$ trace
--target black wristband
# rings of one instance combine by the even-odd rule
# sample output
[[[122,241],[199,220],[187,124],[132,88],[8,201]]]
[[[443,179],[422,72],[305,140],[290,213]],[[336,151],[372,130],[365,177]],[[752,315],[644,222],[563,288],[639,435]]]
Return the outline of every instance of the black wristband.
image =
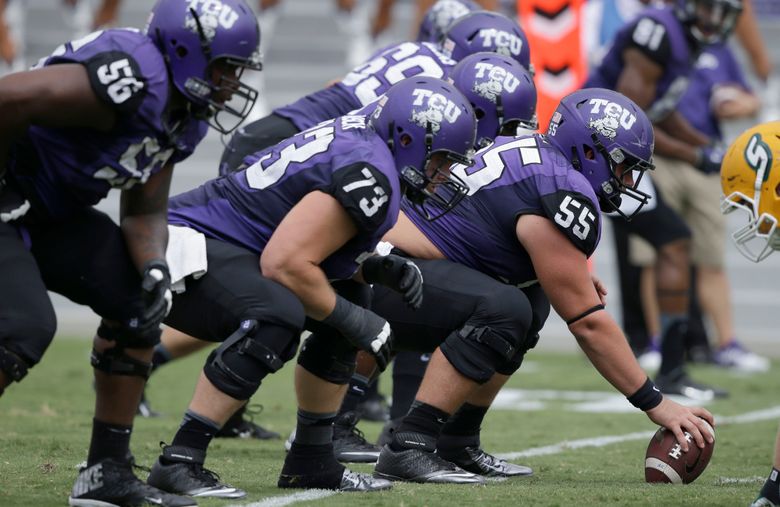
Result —
[[[653,409],[661,403],[663,396],[653,382],[648,377],[646,382],[634,393],[626,398],[634,406],[643,411],[647,411]]]

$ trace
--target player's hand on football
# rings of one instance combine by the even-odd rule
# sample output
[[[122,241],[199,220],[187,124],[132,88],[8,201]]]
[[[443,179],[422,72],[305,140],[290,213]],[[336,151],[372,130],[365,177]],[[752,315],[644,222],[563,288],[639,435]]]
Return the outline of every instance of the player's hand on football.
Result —
[[[162,322],[169,312],[172,304],[171,277],[167,264],[161,260],[155,260],[146,264],[142,278],[142,284],[143,296],[145,307],[141,318],[138,323],[138,327],[146,330],[150,330],[159,326]]]
[[[387,287],[402,294],[405,302],[413,309],[419,309],[423,299],[423,278],[419,267],[409,259],[393,254],[383,256],[373,256],[365,260],[362,265],[363,278],[369,283],[376,283]]]
[[[714,428],[714,420],[712,414],[704,408],[698,407],[685,407],[665,397],[660,404],[646,412],[647,416],[654,422],[670,430],[675,436],[683,451],[687,452],[689,448],[684,432],[690,433],[698,447],[703,448],[706,441],[711,443],[713,438],[706,426],[705,421]]]

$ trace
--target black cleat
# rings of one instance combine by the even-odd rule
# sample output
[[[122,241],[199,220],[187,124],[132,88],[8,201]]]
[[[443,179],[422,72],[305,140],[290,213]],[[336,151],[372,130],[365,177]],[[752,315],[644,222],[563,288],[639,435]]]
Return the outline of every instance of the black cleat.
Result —
[[[163,454],[154,464],[147,480],[148,484],[165,491],[196,497],[209,497],[235,499],[245,497],[247,492],[221,482],[218,474],[203,467],[205,452],[181,446],[163,446]]]
[[[141,400],[137,408],[136,414],[142,417],[147,418],[153,418],[160,417],[162,414],[154,410],[153,410],[147,398],[144,390]]]
[[[278,439],[282,437],[277,433],[266,429],[254,422],[254,416],[259,415],[262,411],[262,405],[257,405],[258,409],[249,410],[245,404],[234,414],[216,434],[215,437],[220,438],[243,438],[247,439],[251,438],[265,440]]]
[[[83,507],[126,507],[149,506],[185,507],[198,505],[192,498],[171,494],[149,485],[136,477],[132,470],[133,462],[124,462],[112,459],[106,459],[88,467],[83,467],[80,471],[68,500],[70,506]]]
[[[400,426],[403,420],[403,416],[398,418],[387,421],[383,427],[377,439],[377,446],[382,447],[391,442],[393,438],[395,432]]]
[[[370,443],[365,439],[363,433],[355,427],[359,419],[355,412],[348,412],[339,415],[334,424],[333,443],[334,453],[338,461],[348,463],[352,462],[357,463],[374,463],[378,458],[380,451],[379,447]]]
[[[358,412],[360,419],[375,422],[385,422],[389,420],[389,414],[390,412],[385,399],[383,396],[377,393],[375,395],[366,397],[357,407],[356,411]]]
[[[279,488],[327,489],[348,492],[370,492],[390,489],[393,484],[389,481],[384,479],[372,477],[370,474],[358,473],[342,467],[343,470],[340,476],[332,473],[287,474],[283,471],[278,480],[277,484]]]
[[[656,385],[662,394],[669,394],[682,395],[697,401],[710,401],[716,398],[723,398],[728,397],[728,391],[696,382],[691,379],[685,372],[672,372],[671,374],[663,375],[659,374],[655,380]]]
[[[374,471],[374,477],[396,481],[402,481],[424,483],[471,484],[484,484],[484,479],[479,475],[466,471],[454,464],[444,459],[434,452],[428,452],[418,449],[407,449],[397,452],[390,449],[389,445],[385,445],[382,449]]]
[[[444,459],[458,466],[464,470],[483,476],[490,477],[504,477],[531,476],[534,471],[529,467],[518,465],[496,457],[486,452],[478,446],[467,446],[457,449],[437,450],[437,453]]]

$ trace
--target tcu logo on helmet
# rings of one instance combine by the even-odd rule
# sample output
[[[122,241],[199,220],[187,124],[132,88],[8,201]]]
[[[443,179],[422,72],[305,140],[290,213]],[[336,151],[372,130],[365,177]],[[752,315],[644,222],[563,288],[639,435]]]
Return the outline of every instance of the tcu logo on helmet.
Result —
[[[189,0],[187,8],[188,13],[185,19],[185,27],[198,34],[198,25],[189,11],[192,9],[199,13],[199,21],[205,36],[209,42],[215,37],[218,26],[229,30],[239,18],[238,13],[220,0]]]
[[[479,62],[476,66],[477,71],[476,76],[477,79],[486,79],[486,80],[475,84],[473,90],[481,96],[496,104],[497,98],[504,90],[508,93],[512,93],[516,90],[520,83],[519,79],[513,74],[500,67],[484,62]]]
[[[515,56],[519,55],[522,49],[523,43],[522,39],[511,33],[505,31],[492,28],[481,29],[478,34],[482,41],[484,48],[491,48],[495,47],[495,52],[507,56]]]
[[[591,119],[588,126],[596,130],[605,137],[612,139],[616,137],[618,128],[621,127],[628,130],[633,126],[636,120],[636,116],[619,104],[603,99],[593,98],[589,102],[593,107],[590,112],[593,115],[603,114],[603,117],[596,119]]]
[[[461,112],[457,105],[441,94],[424,89],[416,89],[412,92],[415,99],[412,104],[415,106],[423,106],[427,109],[419,110],[413,110],[411,116],[410,121],[424,128],[429,124],[434,135],[440,130],[442,122],[446,121],[450,123],[455,123]]]

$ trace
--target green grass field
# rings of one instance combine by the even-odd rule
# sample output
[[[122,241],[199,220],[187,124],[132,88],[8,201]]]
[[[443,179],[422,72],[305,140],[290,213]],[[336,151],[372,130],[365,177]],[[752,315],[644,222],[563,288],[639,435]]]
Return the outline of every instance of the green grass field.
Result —
[[[390,491],[372,494],[338,494],[295,505],[364,506],[452,506],[454,501],[461,505],[588,505],[729,506],[749,504],[769,471],[780,402],[777,371],[754,376],[741,376],[708,366],[693,369],[698,379],[730,388],[732,397],[707,406],[726,423],[716,427],[717,445],[710,466],[694,485],[680,486],[644,484],[643,466],[647,437],[600,446],[578,448],[577,440],[655,430],[653,424],[640,412],[611,413],[574,411],[578,401],[555,391],[588,391],[593,404],[608,399],[614,392],[581,355],[532,352],[508,387],[522,390],[524,410],[496,409],[487,415],[482,434],[483,447],[494,453],[509,453],[570,442],[545,455],[527,455],[516,461],[534,467],[535,476],[479,486],[434,486],[398,484]],[[13,385],[0,400],[0,507],[66,505],[78,463],[85,459],[90,435],[93,401],[88,342],[57,338],[44,359],[21,384]],[[268,442],[220,439],[213,442],[206,466],[220,473],[224,480],[248,491],[248,497],[232,505],[280,506],[296,491],[275,488],[284,453],[281,441]],[[139,464],[150,466],[158,453],[160,440],[170,441],[191,395],[204,353],[165,367],[153,376],[148,393],[155,409],[165,412],[160,419],[137,419],[131,447]],[[252,402],[263,404],[262,424],[285,435],[293,428],[295,411],[292,384],[292,368],[290,364],[266,381]],[[377,423],[360,423],[368,437],[375,438],[382,426]],[[223,500],[200,500],[200,506],[231,506]],[[382,381],[381,391],[390,392],[390,376]],[[749,413],[756,416],[746,421],[735,416]],[[354,466],[368,472],[369,466]]]

